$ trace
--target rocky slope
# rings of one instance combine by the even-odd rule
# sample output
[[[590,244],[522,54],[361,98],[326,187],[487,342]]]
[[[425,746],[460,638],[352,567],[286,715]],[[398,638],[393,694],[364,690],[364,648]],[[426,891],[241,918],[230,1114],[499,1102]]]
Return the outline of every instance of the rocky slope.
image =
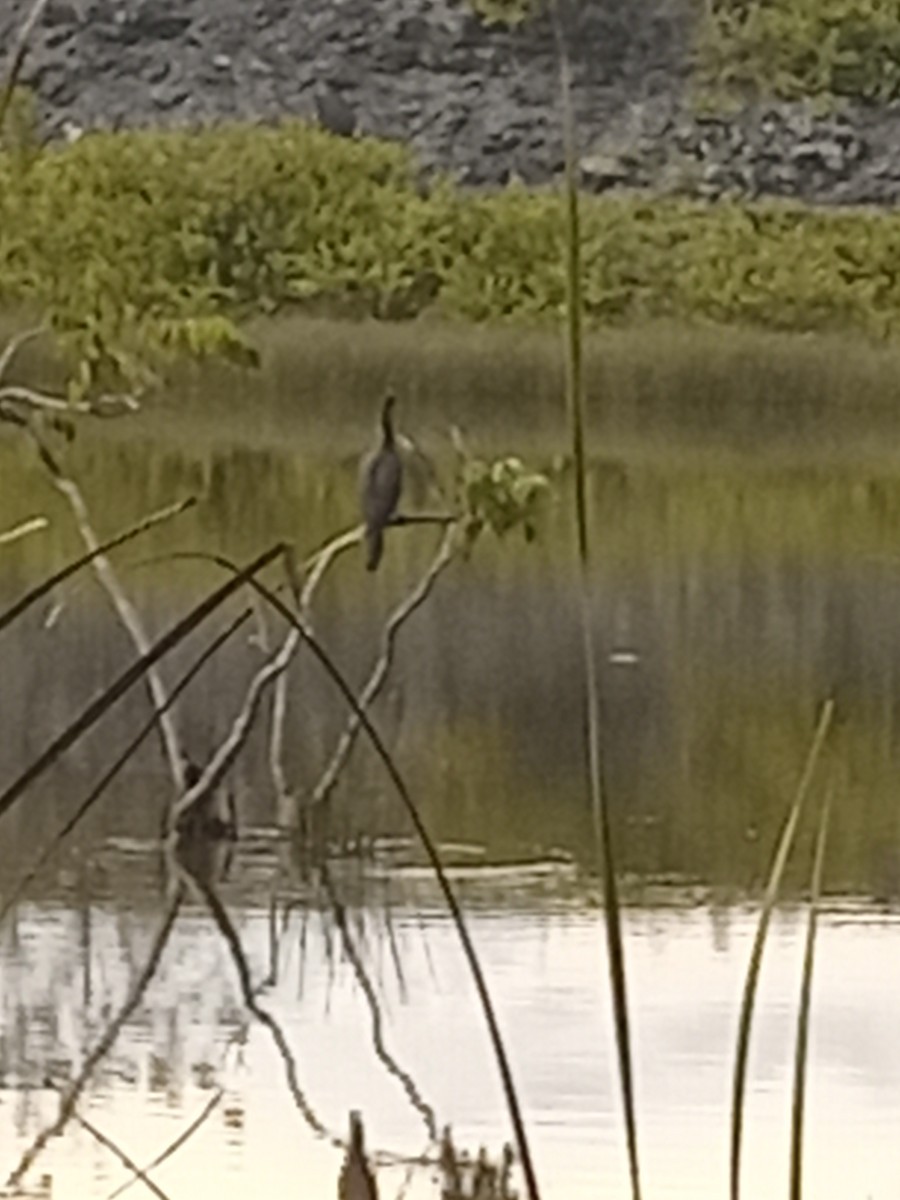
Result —
[[[561,166],[557,75],[553,31],[545,19],[516,32],[485,28],[460,0],[50,0],[24,79],[37,93],[50,131],[133,125],[207,122],[233,117],[271,119],[282,114],[315,116],[314,89],[324,84],[351,106],[360,130],[410,143],[425,163],[451,169],[467,183],[502,183],[515,175],[532,184],[554,178]],[[757,106],[730,118],[692,116],[687,101],[695,0],[583,0],[574,6],[567,34],[573,57],[576,108],[584,151],[584,181],[595,188],[636,187],[701,194],[785,195],[832,203],[891,203],[900,193],[900,113],[857,108],[822,117],[801,106]],[[8,47],[27,0],[0,0],[0,47]]]

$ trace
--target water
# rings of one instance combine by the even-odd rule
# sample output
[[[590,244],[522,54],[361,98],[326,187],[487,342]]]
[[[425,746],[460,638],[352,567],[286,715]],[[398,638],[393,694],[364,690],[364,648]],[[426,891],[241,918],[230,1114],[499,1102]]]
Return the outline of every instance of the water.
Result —
[[[310,1133],[288,1094],[283,1067],[267,1032],[247,1019],[223,945],[201,911],[183,915],[145,1000],[120,1037],[79,1111],[141,1164],[150,1161],[222,1092],[201,1132],[153,1176],[169,1195],[186,1194],[213,1178],[221,1196],[332,1195],[339,1155]],[[487,968],[520,1085],[541,1179],[548,1193],[580,1200],[597,1194],[628,1195],[618,1098],[614,1080],[607,999],[602,983],[602,928],[597,910],[546,898],[509,907],[500,899],[472,916],[472,929]],[[726,1192],[729,1087],[738,990],[753,930],[753,914],[743,907],[720,909],[637,908],[626,919],[636,1049],[641,1138],[647,1193],[673,1200],[720,1197]],[[898,1105],[894,996],[900,980],[900,928],[897,918],[834,910],[823,919],[812,1029],[807,1162],[808,1195],[821,1196],[894,1196],[900,1160],[895,1134]],[[155,931],[156,914],[105,903],[86,909],[47,903],[26,906],[4,946],[3,1160],[9,1163],[54,1111],[55,1097],[39,1087],[39,1073],[51,1063],[62,1077],[119,1002]],[[388,962],[378,964],[387,1045],[464,1145],[498,1148],[508,1135],[502,1100],[457,944],[444,916],[432,909],[422,918],[399,906],[391,918],[404,963],[405,1000]],[[372,1052],[370,1013],[345,964],[327,972],[317,914],[310,916],[303,958],[299,917],[283,933],[278,983],[264,991],[260,1002],[280,1020],[299,1063],[303,1091],[327,1128],[341,1132],[348,1104],[364,1110],[372,1144],[405,1155],[419,1154],[427,1141],[423,1123]],[[787,913],[775,925],[762,984],[747,1111],[746,1194],[754,1198],[780,1194],[787,1176],[790,1080],[802,929],[801,913]],[[106,1196],[128,1176],[82,1129],[74,1128],[47,1151],[39,1168],[53,1177],[55,1195]],[[249,904],[239,910],[242,939],[259,978],[269,969],[268,912]],[[397,1168],[382,1171],[383,1194],[393,1195],[406,1173]],[[420,1169],[411,1195],[429,1196],[430,1170]]]
[[[836,799],[814,992],[806,1142],[807,1193],[819,1200],[897,1196],[900,1071],[895,1033],[900,879],[897,813],[900,481],[888,465],[782,452],[741,461],[718,446],[642,454],[623,446],[594,460],[590,484],[598,535],[594,612],[604,687],[604,760],[627,901],[626,933],[646,1195],[688,1199],[726,1194],[730,1078],[739,994],[755,920],[753,905],[825,696],[836,695],[841,714],[812,793],[816,805],[829,781]],[[579,639],[570,540],[561,499],[537,544],[484,542],[469,563],[455,565],[400,636],[396,666],[374,714],[458,880],[507,1036],[546,1195],[625,1197],[627,1180],[580,746]],[[211,1102],[200,1130],[152,1175],[173,1198],[213,1183],[220,1195],[333,1196],[340,1154],[298,1114],[269,1033],[248,1015],[222,935],[192,892],[147,989],[88,1085],[77,1113],[141,1164],[152,1161]],[[0,929],[0,1170],[5,1175],[56,1109],[55,1087],[72,1077],[138,979],[167,904],[163,868],[153,848],[169,782],[151,741],[40,875]],[[243,561],[282,536],[307,551],[353,521],[358,417],[323,429],[295,418],[279,431],[265,409],[254,424],[225,406],[216,417],[136,423],[76,440],[70,459],[103,536],[190,491],[204,496],[198,508],[122,552],[123,578],[155,633],[222,578],[210,564],[159,558],[176,550],[218,550]],[[372,1051],[371,1012],[344,954],[325,891],[277,820],[262,724],[232,775],[243,835],[220,891],[258,983],[273,969],[272,905],[279,934],[276,978],[258,997],[284,1028],[309,1105],[329,1133],[343,1134],[349,1108],[363,1110],[370,1146],[407,1158],[427,1145],[423,1119]],[[383,1010],[385,1043],[461,1146],[498,1153],[510,1130],[471,985],[439,899],[405,844],[386,861],[340,857],[333,880]],[[130,658],[132,650],[92,580],[80,576],[2,634],[0,780],[11,781]],[[801,837],[766,958],[751,1060],[744,1194],[763,1200],[786,1186],[791,1072],[811,837]],[[368,674],[384,618],[430,563],[438,534],[422,529],[392,533],[384,567],[373,580],[350,553],[325,580],[315,610],[317,630],[356,685]],[[4,817],[0,886],[4,896],[146,714],[135,692]],[[49,529],[0,550],[2,605],[79,550],[66,510],[19,441],[0,442],[0,510],[4,529],[39,512]],[[188,690],[177,715],[188,746],[203,760],[225,734],[261,656],[256,628],[235,638]],[[345,719],[338,698],[305,657],[292,684],[285,764],[299,794],[314,786]],[[328,835],[336,852],[366,838],[408,835],[406,820],[371,750],[360,746],[336,796]],[[128,1174],[77,1120],[47,1146],[27,1179],[61,1197],[108,1197]],[[215,620],[165,663],[171,683],[210,636]],[[545,466],[559,447],[530,429],[526,449]],[[406,1168],[381,1167],[382,1195],[397,1194]],[[409,1195],[435,1195],[430,1169],[416,1169]],[[492,418],[491,445],[518,445]],[[421,433],[427,413],[407,415]]]

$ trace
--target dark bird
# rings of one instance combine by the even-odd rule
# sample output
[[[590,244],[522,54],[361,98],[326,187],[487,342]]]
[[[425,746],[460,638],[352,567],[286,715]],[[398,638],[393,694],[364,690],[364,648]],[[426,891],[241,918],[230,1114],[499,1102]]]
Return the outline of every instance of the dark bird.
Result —
[[[364,1133],[361,1115],[353,1110],[350,1114],[350,1135],[349,1144],[339,1178],[338,1195],[340,1200],[378,1200],[378,1193],[375,1178],[368,1164],[364,1144]]]
[[[319,83],[315,89],[314,100],[317,119],[322,128],[333,134],[343,137],[352,137],[357,128],[357,117],[355,111],[339,92],[326,83]]]
[[[382,440],[380,447],[363,461],[361,475],[361,503],[365,526],[366,568],[372,572],[377,568],[383,554],[384,529],[395,515],[401,494],[403,478],[403,465],[397,446],[392,419],[395,397],[389,393],[385,399],[381,418]]]

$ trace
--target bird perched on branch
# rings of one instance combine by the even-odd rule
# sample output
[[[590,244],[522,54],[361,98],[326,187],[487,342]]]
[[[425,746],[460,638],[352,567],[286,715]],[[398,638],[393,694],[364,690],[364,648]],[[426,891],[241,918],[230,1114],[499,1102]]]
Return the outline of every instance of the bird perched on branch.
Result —
[[[384,401],[381,419],[382,438],[380,447],[363,461],[361,472],[361,504],[365,528],[366,566],[369,571],[376,570],[383,554],[384,529],[395,515],[401,494],[403,479],[403,466],[393,426],[392,414],[395,403],[395,396],[389,392]]]
[[[349,1144],[339,1178],[338,1195],[340,1200],[378,1200],[378,1193],[375,1178],[366,1159],[362,1119],[359,1112],[354,1111],[350,1112],[350,1133]]]

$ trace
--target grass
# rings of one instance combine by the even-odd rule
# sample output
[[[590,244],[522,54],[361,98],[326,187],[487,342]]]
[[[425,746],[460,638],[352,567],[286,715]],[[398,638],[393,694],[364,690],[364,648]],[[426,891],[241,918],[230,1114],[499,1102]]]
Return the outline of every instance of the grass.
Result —
[[[747,1064],[756,993],[769,924],[778,900],[782,877],[796,837],[801,815],[811,787],[814,775],[834,715],[834,703],[830,698],[822,706],[804,768],[775,850],[766,885],[742,996],[736,1050],[733,1091],[730,1161],[730,1200],[740,1200],[740,1173]],[[802,1111],[802,1070],[798,1069],[794,1082],[794,1112]],[[820,880],[823,843],[820,837],[816,858],[817,868],[813,875]],[[811,977],[811,949],[808,949],[806,975]]]
[[[400,396],[400,421],[410,431],[441,442],[451,422],[460,425],[485,445],[564,453],[568,443],[559,426],[558,405],[564,384],[564,352],[558,333],[438,322],[399,325],[294,316],[255,322],[249,329],[261,352],[262,370],[252,373],[222,366],[180,367],[170,388],[153,398],[139,422],[141,433],[179,440],[187,433],[202,443],[218,437],[248,447],[282,447],[295,431],[307,451],[319,445],[333,461],[336,437],[349,451],[365,443],[383,390],[393,386]],[[845,334],[789,335],[756,330],[693,328],[658,322],[637,330],[592,331],[583,336],[583,375],[589,426],[586,432],[588,453],[624,454],[632,461],[673,461],[694,449],[715,447],[718,455],[732,453],[747,461],[764,454],[766,461],[895,462],[894,442],[900,421],[900,348]],[[22,354],[21,378],[57,379],[37,346]],[[103,437],[133,436],[135,422],[104,424]]]

